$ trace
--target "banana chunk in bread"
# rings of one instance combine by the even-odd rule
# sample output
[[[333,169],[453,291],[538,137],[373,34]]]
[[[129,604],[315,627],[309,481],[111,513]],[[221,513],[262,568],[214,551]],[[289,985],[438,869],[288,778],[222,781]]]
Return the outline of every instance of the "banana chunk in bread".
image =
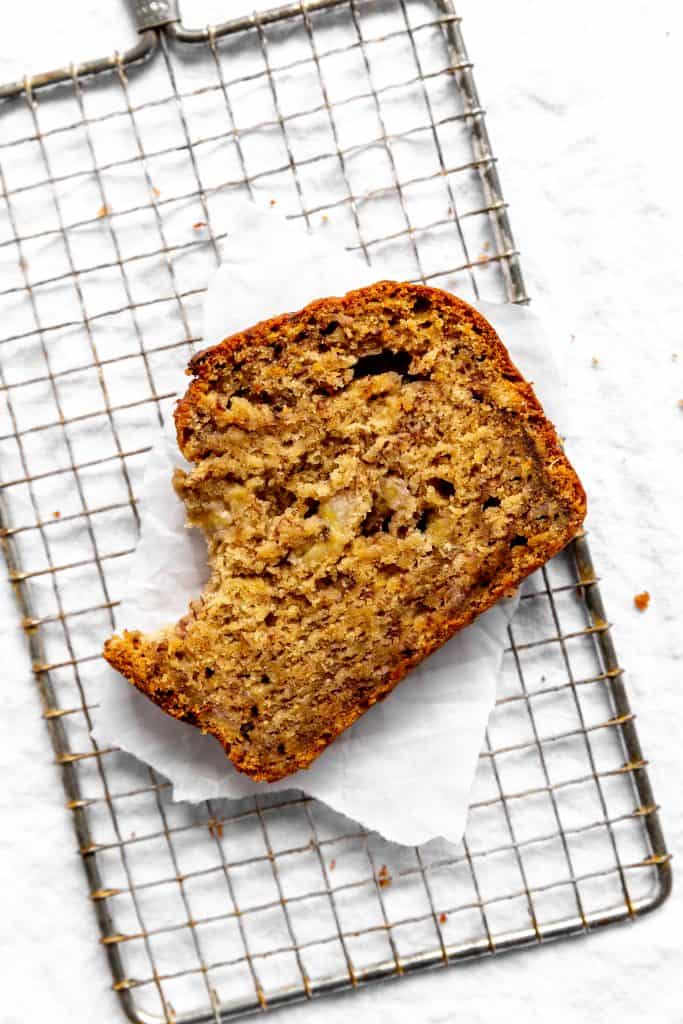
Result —
[[[464,302],[439,289],[385,281],[340,297],[317,300],[299,312],[267,320],[195,356],[188,367],[194,379],[175,411],[178,444],[192,468],[175,472],[174,487],[186,506],[188,522],[205,532],[212,576],[180,622],[154,634],[127,632],[106,641],[104,656],[139,689],[170,714],[216,736],[234,765],[254,779],[274,781],[307,766],[368,708],[388,695],[409,670],[565,546],[579,530],[585,513],[585,493],[530,385],[522,378],[488,321]]]

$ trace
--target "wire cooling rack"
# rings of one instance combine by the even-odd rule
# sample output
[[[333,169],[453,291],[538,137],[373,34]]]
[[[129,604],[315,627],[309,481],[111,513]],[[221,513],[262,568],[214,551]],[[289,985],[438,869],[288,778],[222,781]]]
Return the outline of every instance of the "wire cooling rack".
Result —
[[[448,0],[317,0],[200,31],[184,29],[172,4],[156,0],[139,5],[140,40],[131,51],[3,87],[0,148],[1,378],[0,450],[3,539],[50,731],[116,990],[131,1018],[148,1021],[219,1020],[412,971],[560,937],[635,918],[665,900],[671,884],[669,860],[585,538],[529,580],[510,631],[499,698],[479,764],[466,838],[457,848],[437,841],[413,851],[391,846],[316,802],[295,793],[195,806],[171,803],[166,780],[116,749],[100,749],[89,736],[90,715],[99,698],[93,672],[103,637],[111,633],[138,522],[136,499],[149,438],[157,428],[169,373],[184,364],[198,343],[202,291],[221,248],[220,202],[235,193],[271,203],[366,254],[392,260],[396,277],[431,281],[465,295],[525,302],[523,279],[458,18]]]

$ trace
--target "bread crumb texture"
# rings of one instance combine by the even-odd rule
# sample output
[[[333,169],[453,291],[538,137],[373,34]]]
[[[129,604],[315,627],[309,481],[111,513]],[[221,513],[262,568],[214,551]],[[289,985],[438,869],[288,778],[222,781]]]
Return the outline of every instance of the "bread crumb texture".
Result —
[[[110,638],[105,646],[105,658],[165,711],[216,736],[237,768],[257,780],[277,780],[307,766],[368,708],[388,695],[409,670],[568,543],[585,515],[585,494],[537,400],[487,321],[464,302],[438,289],[382,281],[342,297],[318,300],[299,312],[268,320],[197,355],[188,368],[194,379],[175,412],[178,444],[192,468],[176,472],[173,483],[187,510],[188,522],[207,536],[210,582],[178,623],[152,635],[134,631]]]

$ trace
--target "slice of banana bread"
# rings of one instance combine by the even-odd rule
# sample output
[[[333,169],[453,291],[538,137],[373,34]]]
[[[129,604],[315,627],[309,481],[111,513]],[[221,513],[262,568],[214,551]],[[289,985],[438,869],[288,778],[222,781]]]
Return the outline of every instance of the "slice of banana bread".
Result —
[[[174,486],[187,507],[188,521],[205,532],[212,577],[180,622],[154,634],[127,632],[106,642],[105,658],[165,711],[216,736],[237,768],[255,779],[274,781],[308,765],[370,706],[387,696],[409,670],[567,544],[579,529],[585,513],[585,494],[537,400],[488,322],[466,303],[441,290],[385,281],[338,298],[322,299],[297,312],[263,322],[195,356],[188,371],[195,377],[175,413],[179,447],[193,467],[175,473]]]

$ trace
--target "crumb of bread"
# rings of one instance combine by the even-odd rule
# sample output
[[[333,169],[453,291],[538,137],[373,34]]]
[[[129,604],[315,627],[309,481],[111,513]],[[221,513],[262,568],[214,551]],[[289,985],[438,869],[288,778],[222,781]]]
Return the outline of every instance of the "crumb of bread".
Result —
[[[161,194],[160,190],[157,187],[153,186],[151,190],[154,196],[158,198],[159,198]]]
[[[644,591],[634,596],[634,603],[637,609],[642,612],[646,610],[650,602],[650,595],[648,591]]]
[[[334,858],[330,861],[329,866],[329,870],[334,870],[336,866],[336,859]]]
[[[207,223],[204,221],[196,221],[192,226],[195,231],[199,231],[204,229],[207,227]]]
[[[96,215],[98,219],[104,218],[110,215],[112,211],[110,205],[105,203],[105,204],[101,206]]]
[[[593,356],[591,360],[591,364],[594,368],[599,366],[600,362],[599,358],[597,356]]]
[[[392,877],[388,869],[386,864],[383,864],[380,869],[378,873],[377,878],[379,885],[383,888],[387,887],[392,884]]]
[[[439,921],[441,924],[445,924],[447,922],[448,916],[445,912],[442,912],[439,916]]]
[[[61,512],[58,510],[57,510],[53,512],[53,518],[58,519],[61,517]]]
[[[271,198],[269,201],[269,205],[272,207],[273,207],[277,204],[277,200],[275,198]]]
[[[207,823],[210,834],[215,838],[223,839],[224,829],[223,822],[212,817]]]

